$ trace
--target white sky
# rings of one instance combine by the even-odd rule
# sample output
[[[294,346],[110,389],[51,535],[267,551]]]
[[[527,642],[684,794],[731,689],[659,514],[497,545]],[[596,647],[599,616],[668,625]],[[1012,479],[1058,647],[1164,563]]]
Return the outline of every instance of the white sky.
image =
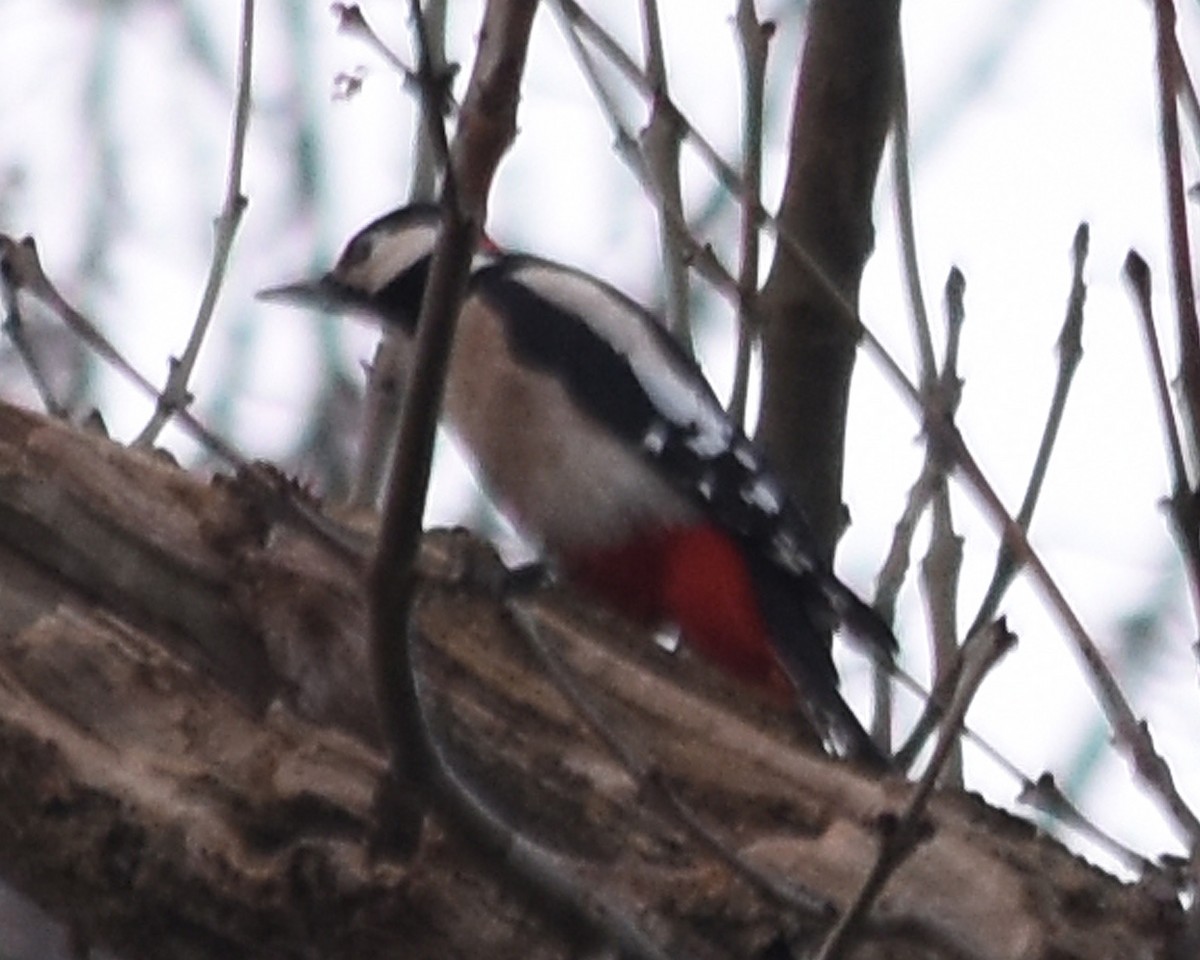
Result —
[[[1119,273],[1126,251],[1136,245],[1154,268],[1160,320],[1168,319],[1163,191],[1158,158],[1150,5],[1142,0],[910,0],[905,5],[918,244],[926,297],[936,317],[949,266],[966,272],[968,317],[960,360],[966,386],[959,424],[989,477],[1015,510],[1025,483],[1055,375],[1055,345],[1070,283],[1070,243],[1081,219],[1093,227],[1084,353],[1032,537],[1096,641],[1111,650],[1117,622],[1165,592],[1172,606],[1166,650],[1131,693],[1192,802],[1200,804],[1193,627],[1158,501],[1168,478],[1141,338]],[[97,317],[140,369],[158,378],[184,343],[206,270],[211,222],[222,196],[238,3],[73,3],[66,0],[8,0],[0,13],[0,56],[9,67],[0,105],[6,135],[0,153],[0,230],[36,235],[49,271]],[[336,35],[324,5],[260,1],[255,96],[244,187],[251,200],[195,391],[242,376],[237,442],[261,455],[284,451],[299,430],[319,340],[335,336],[349,358],[370,358],[371,335],[254,304],[251,291],[327,264],[345,238],[404,195],[413,109],[394,78],[358,42]],[[491,231],[496,238],[597,272],[645,301],[658,296],[653,218],[572,64],[551,18],[543,10],[535,32],[517,142],[495,185]],[[1018,584],[1004,608],[1022,644],[985,684],[970,721],[1031,775],[1063,765],[1100,716],[1061,632],[1026,585]],[[847,579],[868,592],[920,458],[916,424],[864,356],[854,392],[846,494],[854,520],[838,562]],[[728,20],[734,3],[662,0],[674,92],[693,120],[732,160],[739,138],[737,57]],[[1107,828],[1148,854],[1174,848],[1170,830],[1131,782],[1125,763],[1109,751],[1084,803]],[[861,311],[869,327],[911,368],[907,314],[897,263],[889,186],[877,204],[878,250],[865,279]],[[760,4],[781,18],[771,99],[778,119],[768,146],[767,183],[778,190],[797,30],[782,7]],[[104,228],[114,241],[102,276],[89,275],[82,264],[88,231],[105,188],[98,180],[106,136],[117,154],[118,215]],[[965,496],[957,495],[958,521],[968,542],[961,605],[969,618],[991,568],[996,538]],[[296,169],[291,133],[299,116],[313,124],[328,174],[318,189],[314,215],[299,223],[293,210]],[[118,436],[131,437],[149,409],[113,377],[105,413]],[[720,307],[705,364],[722,393],[729,380],[728,313]],[[429,514],[438,523],[456,517],[467,485],[458,473],[440,474]],[[217,58],[213,76],[190,60],[179,9],[198,21]],[[909,590],[901,629],[908,663],[920,666],[923,630],[918,598]],[[1016,786],[983,762],[970,761],[971,784],[998,802],[1011,802]],[[637,3],[595,4],[627,45],[638,49]],[[404,49],[402,6],[377,0],[362,5],[381,31]],[[369,70],[362,94],[349,102],[331,101],[332,75],[361,65]],[[454,48],[463,57],[477,27],[479,3],[455,3]],[[302,63],[288,44],[290,13],[304,9],[314,58]],[[1198,5],[1180,3],[1185,56],[1196,51]],[[707,199],[710,183],[692,164],[686,169],[689,200]],[[90,103],[86,90],[99,76],[108,95]],[[847,661],[848,689],[856,691],[862,666]],[[1191,181],[1198,176],[1193,131],[1187,153]],[[4,384],[5,393],[29,396],[26,385]]]

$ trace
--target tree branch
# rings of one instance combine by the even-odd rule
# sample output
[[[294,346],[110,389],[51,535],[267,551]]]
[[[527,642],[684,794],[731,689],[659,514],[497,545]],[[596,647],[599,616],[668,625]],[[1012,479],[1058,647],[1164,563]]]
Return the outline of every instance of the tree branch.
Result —
[[[871,206],[882,147],[893,116],[900,7],[896,0],[819,0],[811,5],[795,99],[788,168],[778,219],[781,231],[800,243],[850,305],[856,303],[862,270],[873,245]],[[760,297],[763,347],[763,393],[756,435],[811,523],[820,552],[830,561],[845,522],[841,495],[847,402],[858,334],[810,271],[797,269],[783,248],[778,250]]]
[[[93,942],[138,958],[393,958],[399,943],[412,955],[564,960],[585,950],[555,917],[453,831],[427,829],[417,858],[397,859],[372,798],[386,772],[369,691],[364,598],[358,574],[312,542],[269,522],[255,485],[225,481],[207,485],[169,464],[35,415],[0,405],[0,779],[0,873]],[[428,715],[460,777],[517,827],[569,863],[590,897],[618,916],[635,916],[667,955],[710,960],[755,957],[782,941],[797,955],[817,945],[828,918],[780,903],[645,799],[605,745],[545,674],[493,594],[504,573],[488,550],[459,533],[428,539],[421,555],[419,680]],[[789,718],[756,706],[723,679],[551,591],[528,600],[530,614],[555,634],[556,653],[625,742],[637,744],[710,831],[726,835],[748,865],[845,909],[870,866],[880,818],[894,816],[912,797],[908,784],[875,781],[798,745]],[[1121,886],[1023,823],[957,793],[934,793],[926,811],[933,834],[890,880],[861,936],[893,958],[1059,956],[1167,958],[1180,924],[1177,903],[1151,885]]]

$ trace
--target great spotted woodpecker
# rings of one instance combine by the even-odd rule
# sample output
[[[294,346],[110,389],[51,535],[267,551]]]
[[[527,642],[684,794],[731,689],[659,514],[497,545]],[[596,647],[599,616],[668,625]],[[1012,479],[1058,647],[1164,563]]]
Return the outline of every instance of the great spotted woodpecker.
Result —
[[[444,395],[443,418],[461,442],[491,496],[519,529],[556,561],[566,578],[633,620],[650,625],[674,624],[686,644],[733,675],[768,691],[794,697],[831,744],[860,759],[881,763],[879,752],[839,693],[827,636],[839,621],[889,660],[896,642],[882,622],[817,558],[808,525],[741,430],[729,419],[701,372],[650,313],[609,285],[571,268],[532,256],[493,253],[478,256],[458,324]],[[401,329],[410,348],[440,218],[437,207],[417,204],[391,212],[368,225],[350,241],[332,271],[319,279],[264,291],[262,298],[361,314]]]

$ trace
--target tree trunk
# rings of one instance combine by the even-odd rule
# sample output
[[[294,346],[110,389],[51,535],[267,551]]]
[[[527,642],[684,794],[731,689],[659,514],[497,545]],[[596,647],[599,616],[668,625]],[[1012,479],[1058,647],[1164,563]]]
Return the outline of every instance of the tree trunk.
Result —
[[[245,480],[202,481],[169,463],[6,405],[0,408],[0,874],[87,937],[129,958],[571,957],[587,950],[562,903],[551,911],[435,808],[416,852],[405,859],[388,847],[386,804],[375,801],[385,764],[376,743],[359,574],[308,538],[271,521],[271,501]],[[502,572],[487,549],[463,534],[441,533],[426,540],[417,659],[427,714],[455,771],[525,836],[555,851],[590,898],[672,957],[731,958],[800,955],[854,895],[874,856],[878,829],[909,795],[906,782],[872,779],[802,747],[784,717],[681,657],[673,657],[559,591],[544,591],[522,601],[609,730],[645,765],[640,782],[593,731],[497,599]],[[942,794],[929,808],[930,837],[890,881],[853,956],[988,958],[1166,957],[1179,929],[1178,905],[1091,868],[1028,825],[966,795]],[[689,827],[662,799],[664,783],[705,827]],[[740,861],[714,851],[713,834],[735,851]]]
[[[894,106],[899,48],[899,0],[815,0],[809,14],[794,101],[788,168],[778,215],[781,228],[813,258],[846,302],[857,308],[860,279],[873,246],[872,201],[877,173]],[[762,400],[756,436],[808,518],[821,553],[830,562],[847,519],[841,496],[848,398],[859,332],[830,297],[817,277],[780,244],[760,296],[763,354]]]

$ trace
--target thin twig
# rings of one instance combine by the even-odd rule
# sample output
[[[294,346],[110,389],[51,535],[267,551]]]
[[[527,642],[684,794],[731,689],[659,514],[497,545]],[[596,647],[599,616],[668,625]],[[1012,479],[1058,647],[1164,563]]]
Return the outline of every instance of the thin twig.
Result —
[[[1087,224],[1080,224],[1073,243],[1073,276],[1066,314],[1058,340],[1059,370],[1041,441],[1022,504],[1014,522],[1026,532],[1030,527],[1061,422],[1074,373],[1082,356],[1082,326],[1086,287],[1083,276],[1088,248]],[[1018,569],[1006,542],[1001,543],[992,579],[981,602],[980,609],[966,635],[970,636],[991,620]],[[939,698],[930,699],[898,755],[910,761],[922,747],[940,715]],[[953,676],[939,672],[935,692],[954,680]]]
[[[1171,472],[1171,492],[1167,505],[1177,543],[1187,565],[1194,615],[1200,622],[1200,514],[1195,495],[1190,487],[1181,438],[1179,433],[1153,314],[1151,272],[1145,260],[1132,249],[1125,260],[1124,273],[1136,306],[1149,358]]]
[[[150,420],[135,440],[134,447],[151,447],[165,426],[177,412],[189,406],[193,398],[188,391],[188,384],[210,325],[225,277],[234,239],[248,202],[240,190],[251,101],[251,76],[254,24],[254,0],[243,0],[239,46],[234,118],[224,202],[216,223],[212,261],[199,308],[185,350],[180,358],[170,358],[168,377]]]
[[[37,356],[26,334],[24,322],[15,286],[9,282],[7,277],[0,275],[0,289],[4,310],[3,331],[9,337],[26,369],[47,413],[56,418],[65,418],[67,413],[65,406],[55,398],[53,390]]]
[[[646,64],[645,75],[655,93],[650,102],[650,121],[640,134],[639,141],[655,189],[652,194],[658,216],[661,257],[664,271],[665,317],[667,328],[689,354],[694,353],[689,315],[689,296],[690,274],[680,245],[674,236],[673,221],[684,219],[680,170],[682,135],[677,111],[659,106],[671,103],[657,0],[642,0],[641,5]]]
[[[896,598],[904,579],[913,532],[925,505],[932,506],[931,532],[926,556],[922,566],[923,591],[930,628],[935,689],[953,690],[956,670],[961,663],[958,647],[957,618],[958,579],[962,561],[962,540],[954,532],[947,477],[953,465],[945,460],[939,445],[930,439],[921,473],[909,497],[901,523],[897,525],[885,570],[890,570],[890,582],[880,578],[887,588],[882,594],[889,621],[893,621]],[[940,376],[936,364],[932,335],[921,280],[914,219],[910,160],[910,136],[904,44],[898,43],[896,53],[896,98],[893,129],[893,177],[898,230],[921,389],[928,404],[937,404],[948,420],[956,415],[962,390],[957,373],[958,345],[965,313],[963,299],[965,280],[958,268],[952,268],[944,288],[947,311],[946,357]],[[878,663],[874,667],[877,712],[874,730],[891,732],[882,707],[890,702],[890,688]],[[962,784],[962,751],[957,743],[945,771],[950,782]],[[936,716],[934,701],[929,700],[921,719],[932,725]]]
[[[1060,428],[1072,382],[1082,356],[1082,332],[1087,288],[1083,277],[1089,246],[1089,232],[1087,223],[1081,223],[1077,229],[1072,246],[1073,275],[1066,313],[1057,343],[1059,365],[1053,394],[1036,457],[1021,506],[1014,520],[1022,530],[1029,531]],[[968,634],[980,628],[994,617],[1001,601],[1018,570],[1011,552],[1006,543],[1001,543],[993,575]]]
[[[734,873],[777,902],[815,917],[832,915],[832,904],[792,885],[758,868],[745,859],[728,839],[721,836],[705,823],[691,806],[682,801],[654,762],[637,751],[623,738],[612,731],[613,724],[582,686],[552,644],[543,639],[540,620],[522,603],[509,601],[507,608],[526,642],[542,664],[555,685],[604,746],[634,780],[639,795],[656,803],[665,815],[681,823],[696,840],[728,866]]]
[[[1177,107],[1177,98],[1180,85],[1177,68],[1183,63],[1175,39],[1175,10],[1173,0],[1155,0],[1154,6],[1157,44],[1157,69],[1161,147],[1164,167],[1173,284],[1175,295],[1177,333],[1180,352],[1179,388],[1192,451],[1200,451],[1200,322],[1197,317],[1188,234],[1187,214]]]
[[[738,279],[740,295],[737,324],[737,346],[733,385],[728,409],[730,417],[745,431],[750,382],[750,370],[753,348],[757,340],[757,328],[754,323],[755,305],[759,283],[760,221],[757,211],[761,204],[761,188],[765,77],[770,42],[775,30],[774,22],[759,22],[754,0],[739,0],[734,22],[743,68],[743,101],[744,109],[742,145],[743,154],[742,171],[745,193],[740,202],[741,210],[740,261]]]
[[[948,483],[951,464],[941,456],[939,445],[931,442],[928,446],[931,461],[936,471],[931,502],[931,529],[928,549],[922,564],[922,578],[934,654],[934,674],[938,679],[951,674],[964,660],[960,656],[957,627],[958,586],[963,554],[962,539],[954,530]],[[962,385],[958,375],[958,353],[965,316],[962,274],[952,270],[946,286],[946,353],[935,386],[937,397],[931,398],[951,421],[956,416],[961,397]],[[962,759],[960,746],[956,743],[944,767],[944,783],[962,786]]]
[[[892,150],[894,191],[897,221],[903,264],[903,275],[909,300],[909,310],[920,376],[919,380],[924,388],[931,388],[937,375],[936,362],[930,325],[921,283],[914,222],[910,158],[910,136],[905,62],[902,43],[897,50],[896,106],[894,116]]]
[[[1126,847],[1089,820],[1059,791],[1052,778],[1045,774],[1035,779],[1029,776],[984,737],[964,723],[961,734],[1019,785],[1017,800],[1059,820],[1110,853],[1133,871],[1149,876],[1163,874],[1161,865],[1150,861]],[[897,668],[893,675],[896,682],[907,689],[925,705],[934,704],[937,708],[935,716],[940,720],[951,702],[953,690],[962,670],[956,669],[944,684],[941,680],[930,692],[905,670]],[[898,770],[906,769],[912,762],[914,755],[906,755],[907,745],[893,759]]]
[[[338,22],[338,30],[361,40],[387,63],[402,78],[404,89],[420,92],[420,84],[416,74],[379,36],[369,23],[358,4],[333,3],[329,9]]]
[[[1001,620],[979,633],[964,649],[966,665],[943,726],[931,761],[900,816],[882,831],[880,847],[876,860],[856,897],[827,936],[817,956],[817,960],[833,960],[845,956],[868,913],[893,874],[928,836],[924,814],[943,767],[956,745],[966,712],[981,682],[994,665],[1017,641]]]
[[[410,16],[419,55],[419,81],[422,135],[432,158],[433,167],[449,179],[450,150],[443,119],[448,115],[449,84],[451,77],[447,76],[440,51],[444,39],[434,40],[425,14],[421,9],[419,0],[410,0]],[[447,185],[452,190],[457,189],[457,185]]]
[[[930,535],[926,553],[921,566],[921,577],[934,657],[933,672],[938,679],[952,673],[961,661],[959,655],[957,621],[959,577],[963,559],[963,538],[955,532],[946,474],[942,473],[937,479],[932,500]],[[944,785],[959,787],[963,785],[962,750],[957,744],[945,766]]]
[[[937,473],[933,460],[927,456],[923,462],[921,471],[909,490],[902,512],[894,527],[888,552],[877,576],[875,592],[875,608],[886,623],[893,624],[899,593],[907,575],[913,542],[917,526],[932,496]]]
[[[898,227],[914,338],[917,348],[919,380],[927,391],[931,389],[936,373],[936,363],[920,277],[915,235],[909,153],[909,134],[906,72],[902,44],[898,44],[896,60],[896,100],[893,131],[893,178]],[[927,454],[920,474],[910,491],[903,512],[894,529],[891,547],[878,576],[874,605],[887,624],[894,625],[896,602],[907,573],[912,540],[918,523],[934,491],[938,474],[943,472]],[[882,664],[872,662],[872,673],[875,708],[871,731],[885,747],[891,743],[892,689]]]
[[[572,25],[563,0],[551,0],[550,7],[559,22],[560,27],[592,93],[608,121],[615,138],[614,148],[618,155],[627,161],[641,182],[649,176],[642,169],[644,161],[636,140],[626,128],[620,117],[620,112],[615,99],[601,79],[599,71],[591,54]]]
[[[902,43],[897,50],[896,100],[893,131],[893,178],[898,229],[903,260],[903,274],[909,299],[909,310],[919,372],[919,381],[926,392],[931,390],[937,374],[931,331],[921,285],[914,224],[909,148],[910,138],[905,61]],[[897,597],[906,576],[912,540],[916,527],[934,490],[937,471],[934,461],[927,456],[921,474],[910,490],[905,509],[896,525],[890,550],[877,579],[875,604],[886,622],[893,623]],[[947,282],[947,297],[952,279],[962,277],[955,267]]]
[[[426,0],[423,10],[424,48],[431,74],[438,79],[434,91],[423,85],[419,90],[423,105],[436,97],[433,105],[445,111],[446,116],[452,116],[458,111],[450,88],[457,69],[449,66],[446,59],[446,28],[447,0]],[[438,184],[445,170],[446,156],[440,154],[438,144],[432,136],[427,123],[418,124],[415,137],[413,169],[409,192],[410,201],[428,201],[435,197]],[[423,106],[423,111],[430,107]]]
[[[440,740],[426,722],[412,648],[416,629],[410,616],[415,584],[414,569],[437,417],[457,314],[463,298],[476,238],[482,225],[490,181],[515,129],[516,107],[536,2],[491,0],[485,10],[480,45],[443,187],[443,218],[418,319],[414,373],[407,388],[394,468],[386,495],[377,550],[368,575],[371,650],[378,708],[389,753],[393,783],[403,787],[406,807],[388,811],[409,821],[400,825],[399,836],[414,846],[419,837],[425,802],[436,797],[438,809],[466,828],[502,873],[535,892],[538,900],[577,925],[582,922],[616,945],[623,954],[643,960],[667,960],[667,955],[640,929],[639,918],[611,905],[562,857],[517,830],[452,769]],[[424,34],[418,0],[411,7],[419,37]],[[422,53],[420,71],[428,69],[428,58]]]
[[[419,77],[392,48],[388,46],[370,24],[358,4],[333,3],[330,10],[338,20],[338,30],[361,40],[387,63],[402,79],[403,89],[421,97],[422,84]],[[443,83],[448,83],[457,72],[457,67],[444,64],[444,57],[439,58],[440,44],[444,37],[445,23],[445,0],[429,0],[424,11],[425,22],[432,42],[431,58],[438,69],[435,75],[443,76]],[[457,112],[458,105],[447,89],[445,104],[449,116]]]
[[[422,691],[419,670],[412,674],[413,739],[427,753],[423,762],[430,790],[446,802],[439,805],[439,814],[462,829],[474,843],[476,851],[496,866],[497,872],[518,887],[523,887],[544,911],[562,920],[563,926],[577,937],[582,925],[617,954],[635,960],[674,960],[671,956],[649,938],[639,923],[641,918],[617,905],[580,871],[578,862],[548,847],[514,827],[509,819],[455,768],[443,744],[443,738],[434,730],[424,704],[428,698]],[[412,661],[418,641],[425,644],[418,625],[413,622],[396,645],[408,648],[404,658]]]
[[[875,608],[888,624],[894,623],[899,592],[906,580],[917,525],[927,506],[945,491],[945,479],[951,466],[937,443],[929,442],[918,478],[911,487],[902,513],[894,528],[891,545],[876,581]],[[965,311],[964,305],[965,279],[958,267],[953,267],[947,277],[944,292],[947,314],[946,360],[943,375],[938,379],[935,360],[932,375],[921,378],[930,385],[926,388],[927,402],[942,404],[951,418],[956,414],[961,392],[957,374],[957,360]],[[921,742],[932,732],[940,713],[933,699],[926,701],[925,710],[898,756],[902,770],[915,758],[914,736]],[[935,665],[935,691],[942,690],[946,698],[954,682],[950,667],[954,658],[943,650]],[[880,665],[875,665],[877,702],[890,694]],[[873,724],[875,733],[891,733],[881,717]],[[914,330],[920,330],[921,321],[915,321]],[[915,299],[911,309],[918,310]],[[947,619],[937,616],[938,623]],[[922,298],[919,310],[924,311]]]

